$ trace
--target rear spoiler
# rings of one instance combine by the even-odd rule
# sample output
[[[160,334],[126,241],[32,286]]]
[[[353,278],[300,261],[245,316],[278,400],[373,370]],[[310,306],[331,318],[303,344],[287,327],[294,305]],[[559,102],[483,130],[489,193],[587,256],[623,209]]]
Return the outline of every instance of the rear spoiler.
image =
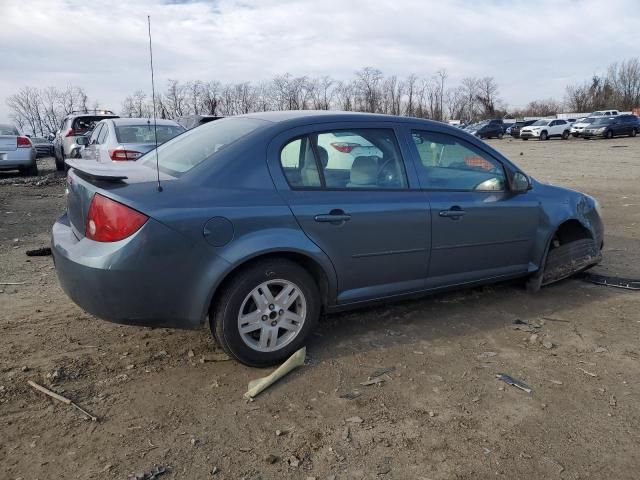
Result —
[[[128,175],[125,174],[127,169],[124,165],[122,166],[126,168],[118,168],[118,166],[111,164],[103,164],[93,161],[70,159],[66,159],[65,162],[69,167],[74,169],[79,174],[90,178],[94,180],[109,181],[117,182],[128,178]]]

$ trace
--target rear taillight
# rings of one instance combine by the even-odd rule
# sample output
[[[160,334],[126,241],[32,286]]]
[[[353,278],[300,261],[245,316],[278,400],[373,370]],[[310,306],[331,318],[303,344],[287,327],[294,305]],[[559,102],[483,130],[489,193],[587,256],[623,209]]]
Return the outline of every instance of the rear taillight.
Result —
[[[32,144],[29,138],[25,136],[18,136],[17,139],[17,148],[29,148],[33,145]]]
[[[129,161],[138,159],[143,153],[136,151],[132,150],[128,150],[121,147],[117,148],[109,151],[110,158],[114,161]]]
[[[113,242],[125,239],[140,229],[148,219],[147,216],[127,206],[99,194],[95,194],[91,202],[87,218],[85,233],[86,237],[92,240],[103,242]]]
[[[361,145],[357,143],[345,142],[334,142],[330,144],[333,148],[342,153],[350,153],[353,149],[361,146]]]

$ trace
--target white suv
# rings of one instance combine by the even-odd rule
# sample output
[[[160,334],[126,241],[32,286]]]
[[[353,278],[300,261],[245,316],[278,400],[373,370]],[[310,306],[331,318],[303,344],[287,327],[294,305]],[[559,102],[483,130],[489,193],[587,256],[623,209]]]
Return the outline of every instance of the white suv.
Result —
[[[529,126],[522,128],[520,132],[520,138],[527,140],[530,138],[537,138],[540,140],[547,140],[553,137],[559,137],[565,140],[569,138],[571,125],[566,120],[556,119],[541,119]]]

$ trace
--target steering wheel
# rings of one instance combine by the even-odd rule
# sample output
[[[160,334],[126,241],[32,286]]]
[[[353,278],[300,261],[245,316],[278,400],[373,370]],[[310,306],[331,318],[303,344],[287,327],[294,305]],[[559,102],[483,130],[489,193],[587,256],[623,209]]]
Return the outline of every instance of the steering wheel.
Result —
[[[388,159],[382,163],[382,165],[378,168],[377,179],[377,184],[383,186],[396,186],[397,184],[396,175],[397,177],[397,170],[395,167],[393,159]]]

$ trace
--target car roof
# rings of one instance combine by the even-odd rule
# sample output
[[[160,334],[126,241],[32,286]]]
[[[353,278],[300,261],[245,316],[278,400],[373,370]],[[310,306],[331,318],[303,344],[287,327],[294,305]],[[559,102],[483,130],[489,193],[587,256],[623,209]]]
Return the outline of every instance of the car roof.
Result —
[[[303,124],[361,121],[371,122],[422,123],[443,128],[450,128],[455,130],[455,127],[440,122],[412,117],[404,117],[390,115],[359,112],[352,112],[321,110],[290,110],[286,111],[277,111],[259,112],[241,115],[234,118],[248,118],[257,119],[277,124],[305,125]]]
[[[154,121],[152,118],[113,118],[109,120],[116,126],[134,125],[149,124],[153,125]],[[156,119],[156,125],[164,125],[179,126],[179,124],[173,120],[161,119]]]

